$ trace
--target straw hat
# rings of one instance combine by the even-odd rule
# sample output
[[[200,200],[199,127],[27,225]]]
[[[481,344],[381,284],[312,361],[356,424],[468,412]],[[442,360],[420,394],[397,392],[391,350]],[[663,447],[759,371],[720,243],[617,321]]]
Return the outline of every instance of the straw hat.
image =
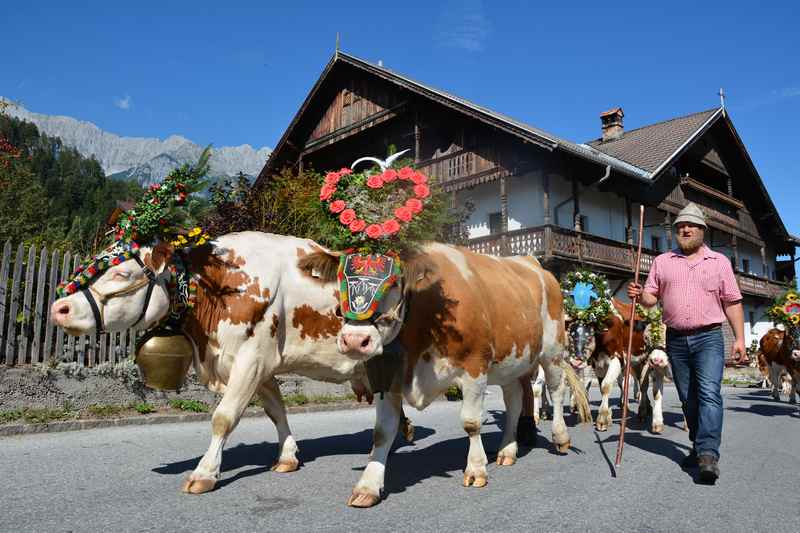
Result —
[[[680,211],[673,223],[674,226],[682,222],[693,224],[707,228],[704,214],[695,203],[690,202],[687,206]]]

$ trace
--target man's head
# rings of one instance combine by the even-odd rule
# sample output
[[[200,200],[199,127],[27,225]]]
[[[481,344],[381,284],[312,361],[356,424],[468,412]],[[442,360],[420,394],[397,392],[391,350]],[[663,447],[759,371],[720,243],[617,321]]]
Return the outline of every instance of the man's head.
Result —
[[[703,244],[706,226],[705,216],[696,204],[690,202],[684,209],[680,211],[673,224],[675,228],[676,237],[680,248],[683,253],[688,254],[696,252]]]

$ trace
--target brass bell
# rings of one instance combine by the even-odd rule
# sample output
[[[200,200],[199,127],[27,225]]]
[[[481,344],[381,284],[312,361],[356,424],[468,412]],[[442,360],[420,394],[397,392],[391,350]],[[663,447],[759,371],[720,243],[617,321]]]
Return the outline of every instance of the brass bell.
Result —
[[[193,358],[193,345],[183,333],[159,328],[146,333],[136,344],[135,361],[141,372],[146,386],[159,390],[180,390]]]

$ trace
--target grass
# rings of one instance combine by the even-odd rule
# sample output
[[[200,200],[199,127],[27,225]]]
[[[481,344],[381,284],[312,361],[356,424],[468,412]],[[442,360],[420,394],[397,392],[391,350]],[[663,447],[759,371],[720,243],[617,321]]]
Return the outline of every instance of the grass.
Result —
[[[137,403],[133,405],[133,409],[137,411],[138,413],[143,415],[152,413],[156,412],[156,408],[150,404],[146,402],[140,402],[142,403]]]
[[[78,413],[68,408],[56,409],[41,408],[41,409],[27,409],[16,410],[0,411],[0,423],[9,423],[21,421],[31,424],[44,424],[55,421],[66,420],[76,418]]]
[[[170,406],[176,409],[184,411],[195,412],[208,412],[209,406],[204,402],[196,400],[184,399],[174,399],[170,401]]]
[[[127,406],[125,406],[114,404],[94,404],[87,407],[87,411],[96,417],[103,418],[114,417],[118,416],[127,410]]]

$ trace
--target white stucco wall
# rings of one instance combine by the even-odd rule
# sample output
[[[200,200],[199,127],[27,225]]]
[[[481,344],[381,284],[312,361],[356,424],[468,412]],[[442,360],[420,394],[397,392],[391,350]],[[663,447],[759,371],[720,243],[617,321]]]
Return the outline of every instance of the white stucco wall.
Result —
[[[490,234],[489,221],[489,214],[493,212],[499,212],[501,209],[499,182],[495,181],[476,186],[473,188],[460,191],[457,194],[457,200],[460,205],[464,205],[467,201],[471,201],[475,207],[473,212],[468,219],[466,224],[470,239],[485,236]]]

